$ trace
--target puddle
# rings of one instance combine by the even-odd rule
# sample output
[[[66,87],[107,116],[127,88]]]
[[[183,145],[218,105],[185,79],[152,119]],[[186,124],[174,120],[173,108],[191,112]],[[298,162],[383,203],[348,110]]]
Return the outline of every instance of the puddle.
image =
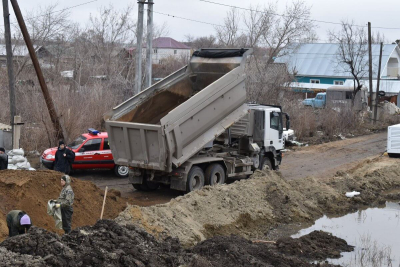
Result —
[[[310,233],[315,230],[322,230],[344,239],[351,245],[355,246],[354,252],[343,252],[341,259],[328,259],[329,263],[337,264],[348,267],[354,267],[363,266],[374,267],[383,266],[400,267],[400,204],[387,201],[385,208],[369,208],[365,210],[361,210],[338,218],[329,218],[325,216],[316,221],[314,225],[308,228],[300,230],[298,233],[292,236],[296,238]]]

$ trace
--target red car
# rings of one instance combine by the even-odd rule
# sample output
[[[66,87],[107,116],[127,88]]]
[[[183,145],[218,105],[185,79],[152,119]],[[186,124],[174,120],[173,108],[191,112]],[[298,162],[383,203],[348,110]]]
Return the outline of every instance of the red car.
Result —
[[[108,141],[108,134],[105,132],[100,132],[93,129],[89,129],[88,132],[83,134],[66,147],[75,152],[75,159],[72,165],[72,169],[113,169],[116,175],[120,177],[127,177],[129,173],[129,168],[126,166],[116,165],[113,160],[113,156],[110,149]],[[54,169],[55,155],[58,148],[54,147],[55,148],[50,148],[44,151],[40,159],[41,163],[48,169]]]

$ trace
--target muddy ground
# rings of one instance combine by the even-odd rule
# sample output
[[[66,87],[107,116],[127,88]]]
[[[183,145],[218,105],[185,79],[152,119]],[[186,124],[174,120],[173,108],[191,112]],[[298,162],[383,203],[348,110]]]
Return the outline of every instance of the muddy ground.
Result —
[[[122,224],[135,224],[145,228],[149,232],[159,238],[170,236],[178,238],[186,246],[192,246],[208,238],[219,235],[235,234],[250,239],[260,239],[268,237],[270,231],[282,225],[297,223],[312,222],[324,214],[333,215],[343,215],[365,205],[378,205],[384,203],[386,198],[391,198],[399,196],[387,193],[400,188],[400,167],[397,160],[384,157],[365,161],[347,172],[339,171],[334,177],[323,180],[311,177],[295,180],[286,181],[280,173],[258,171],[252,179],[237,181],[233,184],[214,187],[208,187],[174,199],[170,203],[148,207],[130,206],[115,220]],[[358,191],[362,193],[358,196],[353,198],[346,198],[345,193],[351,191]]]
[[[285,153],[280,170],[285,178],[290,180],[295,179],[304,178],[308,176],[314,176],[320,178],[328,178],[333,176],[339,170],[346,170],[368,158],[380,155],[386,151],[387,139],[387,132],[380,132],[382,133],[368,135],[349,139],[300,148],[292,147],[295,151],[290,151]]]
[[[386,146],[387,132],[383,132],[374,134],[307,147],[294,147],[290,148],[291,151],[285,153],[280,170],[285,178],[289,180],[303,178],[310,176],[318,175],[318,178],[328,178],[334,176],[338,170],[346,170],[351,168],[368,158],[380,155],[386,150]],[[73,176],[82,180],[92,182],[104,191],[106,186],[121,192],[121,196],[129,199],[129,203],[140,206],[149,206],[166,203],[175,198],[182,195],[182,192],[162,188],[153,192],[142,192],[135,190],[129,182],[127,178],[117,178],[112,170],[75,170]],[[36,155],[35,157],[29,157],[29,162],[36,168],[42,169],[45,167],[40,167],[39,159]]]
[[[8,239],[0,244],[0,266],[72,266],[145,266],[154,267],[179,266],[183,267],[242,266],[266,266],[289,267],[294,266],[301,267],[316,266],[309,263],[310,261],[329,257],[335,257],[342,251],[349,251],[354,249],[344,241],[323,232],[315,232],[298,239],[285,238],[274,243],[256,243],[237,236],[216,237],[205,241],[190,249],[183,249],[178,239],[168,238],[164,240],[157,240],[152,236],[134,225],[122,226],[110,220],[100,220],[93,227],[87,226],[73,230],[71,234],[60,237],[41,228],[34,228],[27,234]],[[334,266],[327,263],[327,267]]]

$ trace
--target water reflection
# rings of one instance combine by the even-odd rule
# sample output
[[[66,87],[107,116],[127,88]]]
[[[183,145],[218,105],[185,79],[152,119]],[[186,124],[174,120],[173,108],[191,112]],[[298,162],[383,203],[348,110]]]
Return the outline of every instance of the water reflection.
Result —
[[[299,237],[307,234],[315,230],[322,230],[344,239],[351,245],[356,246],[354,252],[342,253],[343,257],[339,259],[329,260],[331,263],[354,267],[361,266],[400,266],[400,204],[392,202],[387,202],[385,208],[370,208],[365,210],[361,210],[338,218],[329,218],[325,216],[316,221],[314,225],[306,229],[301,230],[296,234],[291,237]]]

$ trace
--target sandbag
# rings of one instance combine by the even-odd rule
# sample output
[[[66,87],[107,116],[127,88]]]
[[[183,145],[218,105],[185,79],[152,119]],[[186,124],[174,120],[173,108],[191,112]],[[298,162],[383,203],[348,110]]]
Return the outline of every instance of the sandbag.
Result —
[[[12,149],[14,150],[10,150],[7,154],[11,156],[17,156],[15,155],[24,156],[24,150],[22,149]]]
[[[13,165],[14,164],[9,164],[7,168],[8,169],[13,170],[17,170],[17,166]]]
[[[9,158],[9,162],[12,162],[10,163],[15,164],[27,161],[28,160],[24,157],[20,155],[15,155],[17,156],[13,156],[10,160],[10,156]]]

